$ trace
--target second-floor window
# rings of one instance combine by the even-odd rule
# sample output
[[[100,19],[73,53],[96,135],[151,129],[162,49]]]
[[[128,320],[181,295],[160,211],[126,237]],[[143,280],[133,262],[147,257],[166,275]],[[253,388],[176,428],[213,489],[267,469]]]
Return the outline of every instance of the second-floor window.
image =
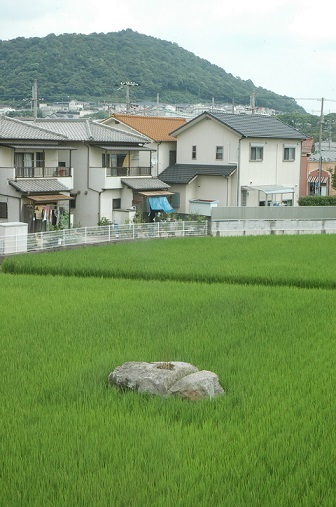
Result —
[[[223,160],[223,146],[216,146],[216,160]]]
[[[110,154],[103,153],[102,156],[102,167],[110,167]]]
[[[250,160],[253,161],[262,161],[263,159],[263,146],[261,145],[251,145],[250,148]]]
[[[169,153],[169,165],[173,165],[176,164],[176,151],[174,150],[170,150]]]
[[[44,152],[40,152],[32,153],[26,152],[24,153],[16,152],[14,156],[14,162],[16,170],[16,177],[29,177],[40,176],[39,172],[34,169],[36,168],[44,168],[45,162],[45,156]]]
[[[197,149],[196,145],[193,145],[192,148],[192,160],[196,160],[197,156]]]
[[[295,147],[293,146],[285,146],[284,149],[284,155],[283,157],[284,161],[294,161],[295,159]]]

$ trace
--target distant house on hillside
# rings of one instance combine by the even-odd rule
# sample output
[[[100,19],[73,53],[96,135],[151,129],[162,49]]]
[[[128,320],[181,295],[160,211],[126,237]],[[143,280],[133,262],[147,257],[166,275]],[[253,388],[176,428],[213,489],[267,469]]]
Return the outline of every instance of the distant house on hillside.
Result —
[[[299,196],[301,153],[301,144],[306,136],[271,116],[219,114],[205,112],[171,133],[177,140],[177,164],[172,164],[159,175],[161,180],[171,185],[171,190],[180,196],[179,212],[189,213],[191,202],[195,210],[195,202],[213,201],[220,206],[256,206],[279,205],[295,205]]]

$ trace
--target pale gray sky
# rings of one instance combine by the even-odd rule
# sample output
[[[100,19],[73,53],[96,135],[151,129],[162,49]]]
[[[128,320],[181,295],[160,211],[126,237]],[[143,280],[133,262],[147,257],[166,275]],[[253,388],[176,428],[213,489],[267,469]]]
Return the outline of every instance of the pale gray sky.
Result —
[[[49,34],[73,33],[114,32],[129,28],[137,32],[172,42],[243,79],[251,79],[256,86],[261,86],[276,93],[310,100],[297,100],[309,113],[320,114],[321,98],[325,97],[324,112],[336,112],[336,35],[334,23],[336,8],[330,0],[321,0],[314,4],[306,0],[243,0],[237,2],[224,2],[220,0],[170,0],[166,3],[154,0],[37,0],[0,0],[1,23],[0,28],[0,40],[7,40],[19,37],[43,37]]]

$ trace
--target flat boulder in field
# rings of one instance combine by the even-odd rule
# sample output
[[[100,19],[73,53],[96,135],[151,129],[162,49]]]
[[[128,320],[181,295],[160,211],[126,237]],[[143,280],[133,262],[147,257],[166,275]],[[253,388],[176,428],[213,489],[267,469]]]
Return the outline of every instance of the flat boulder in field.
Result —
[[[195,401],[206,398],[214,398],[225,393],[219,382],[218,377],[214,372],[203,370],[188,375],[176,382],[169,390],[169,394]]]
[[[111,371],[109,378],[109,383],[123,389],[127,389],[136,390],[143,393],[158,395],[164,397],[169,396],[169,389],[181,379],[191,374],[198,372],[198,370],[193,364],[182,362],[127,362]]]

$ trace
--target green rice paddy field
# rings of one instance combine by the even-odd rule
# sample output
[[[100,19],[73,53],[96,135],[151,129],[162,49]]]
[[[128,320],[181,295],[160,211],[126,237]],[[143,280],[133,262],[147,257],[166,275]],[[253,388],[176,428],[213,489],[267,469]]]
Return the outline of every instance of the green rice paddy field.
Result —
[[[201,238],[158,240],[11,257],[3,261],[0,275],[1,369],[0,443],[0,506],[234,506],[335,506],[335,390],[336,236],[284,236],[250,238]],[[107,384],[108,374],[118,365],[131,360],[150,361],[186,361],[217,373],[226,393],[222,398],[195,403],[174,398],[162,399],[131,392],[121,393]]]

